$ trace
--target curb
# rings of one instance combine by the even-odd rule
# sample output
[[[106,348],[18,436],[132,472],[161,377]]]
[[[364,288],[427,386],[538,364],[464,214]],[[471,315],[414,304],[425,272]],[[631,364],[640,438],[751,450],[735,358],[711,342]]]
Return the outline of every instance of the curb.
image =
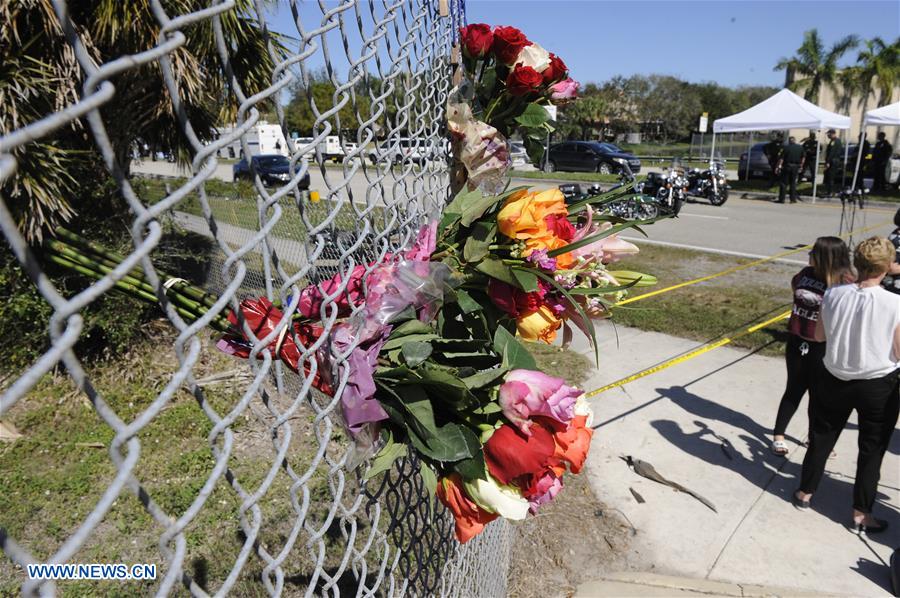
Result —
[[[799,589],[784,588],[700,579],[678,577],[645,572],[623,572],[605,576],[597,580],[581,584],[576,590],[574,597],[579,598],[614,596],[711,596],[748,598],[753,597],[794,597],[803,598],[817,596],[830,596],[826,594]]]

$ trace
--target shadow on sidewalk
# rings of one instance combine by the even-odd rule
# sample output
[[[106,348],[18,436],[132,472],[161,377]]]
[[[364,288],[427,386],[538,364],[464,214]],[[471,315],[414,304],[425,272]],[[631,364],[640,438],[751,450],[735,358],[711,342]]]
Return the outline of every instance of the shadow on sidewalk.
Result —
[[[685,452],[709,464],[737,473],[764,491],[788,501],[799,480],[801,465],[772,454],[769,449],[770,430],[744,414],[688,391],[682,385],[657,389],[660,398],[668,399],[674,404],[699,418],[693,422],[698,428],[695,432],[687,432],[676,422],[669,420],[656,420],[649,422],[665,439]],[[812,502],[813,510],[845,528],[851,517],[853,478],[827,471]],[[879,491],[877,498],[876,516],[887,519],[890,527],[886,533],[870,536],[869,541],[896,549],[900,527],[900,514],[895,506],[885,502],[889,497]],[[729,439],[716,431],[716,421],[746,432],[739,435],[742,446],[734,447]],[[803,513],[797,512],[799,518]]]

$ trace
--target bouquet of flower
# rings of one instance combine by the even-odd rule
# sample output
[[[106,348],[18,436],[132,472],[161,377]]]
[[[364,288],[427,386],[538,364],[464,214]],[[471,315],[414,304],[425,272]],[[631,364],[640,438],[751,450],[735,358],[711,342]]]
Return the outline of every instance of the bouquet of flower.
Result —
[[[608,271],[606,264],[638,249],[615,235],[632,224],[595,215],[594,206],[617,199],[615,192],[567,208],[558,190],[535,192],[523,188],[486,196],[477,190],[461,192],[446,209],[443,219],[423,227],[413,248],[383,264],[358,265],[320,284],[307,286],[289,305],[275,305],[266,298],[246,299],[223,317],[216,298],[178,278],[169,278],[164,286],[166,299],[189,322],[205,317],[222,335],[218,348],[239,358],[258,359],[266,354],[283,362],[320,391],[339,398],[342,414],[361,457],[374,457],[364,477],[371,477],[389,469],[396,459],[415,452],[426,484],[456,517],[456,538],[465,543],[494,518],[522,519],[554,498],[562,487],[565,471],[580,472],[591,441],[591,413],[580,390],[541,372],[518,338],[553,342],[557,329],[571,321],[593,338],[591,318],[607,316],[609,304],[631,287],[650,278],[631,272]],[[123,259],[65,230],[46,243],[47,254],[55,263],[99,279]],[[155,303],[160,299],[139,269],[115,283],[118,290]],[[322,322],[333,322],[327,335]]]
[[[565,103],[576,98],[579,84],[568,77],[567,67],[562,59],[529,40],[521,31],[513,27],[491,27],[485,24],[473,24],[459,29],[464,76],[460,84],[451,92],[447,106],[449,128],[453,136],[453,153],[465,168],[470,188],[478,187],[489,193],[497,193],[505,187],[505,175],[509,167],[508,135],[520,131],[532,163],[539,165],[547,135],[554,130],[546,105]]]

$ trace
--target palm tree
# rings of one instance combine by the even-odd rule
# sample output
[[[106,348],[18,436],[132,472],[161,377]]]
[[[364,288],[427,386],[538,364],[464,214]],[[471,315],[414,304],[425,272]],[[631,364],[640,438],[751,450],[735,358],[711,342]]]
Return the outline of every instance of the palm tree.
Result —
[[[794,90],[804,88],[804,98],[811,102],[817,103],[822,85],[828,85],[838,96],[837,83],[837,63],[846,52],[858,45],[858,38],[854,35],[847,36],[838,41],[827,51],[816,29],[812,29],[804,33],[804,39],[795,56],[790,58],[782,58],[776,65],[774,70],[786,70],[785,86]]]
[[[878,106],[882,106],[890,102],[894,88],[900,80],[900,37],[891,44],[886,44],[879,36],[865,42],[863,50],[858,54],[857,65],[854,70],[856,85],[861,95],[860,103],[864,113],[870,95],[877,91],[878,95],[876,101]],[[877,78],[877,90],[872,87]]]
[[[201,142],[212,139],[215,126],[235,118],[236,104],[230,81],[237,81],[247,97],[269,86],[274,64],[267,49],[270,44],[277,56],[285,51],[279,36],[269,33],[255,17],[254,0],[236,0],[236,6],[219,17],[228,52],[232,79],[226,73],[218,52],[211,19],[184,27],[185,43],[169,55],[184,113]],[[0,135],[7,134],[77,101],[85,76],[66,40],[50,0],[0,0]],[[80,214],[111,209],[125,210],[121,202],[109,201],[109,178],[84,122],[75,120],[69,127],[56,131],[52,137],[33,142],[14,152],[19,165],[16,175],[2,185],[2,192],[28,239],[39,241],[43,233]],[[119,167],[128,172],[132,147],[137,140],[178,153],[187,159],[190,146],[176,113],[157,61],[121,72],[112,79],[116,95],[101,106],[101,112]],[[69,16],[92,61],[98,65],[157,46],[160,27],[147,0],[82,0],[69,3]],[[171,17],[206,9],[208,0],[169,0],[165,7]]]

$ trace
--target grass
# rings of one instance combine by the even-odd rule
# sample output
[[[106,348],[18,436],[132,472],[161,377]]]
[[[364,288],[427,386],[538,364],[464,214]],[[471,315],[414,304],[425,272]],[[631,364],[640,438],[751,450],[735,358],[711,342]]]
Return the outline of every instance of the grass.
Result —
[[[790,279],[799,267],[770,263],[686,287],[613,309],[613,321],[624,325],[701,341],[706,341],[773,316],[787,309],[791,300]],[[614,265],[614,269],[634,270],[651,273],[659,278],[657,287],[632,291],[633,296],[726,269],[752,260],[666,247],[643,245],[639,254]],[[778,323],[736,340],[732,346],[747,348],[757,348],[771,341],[777,341],[763,349],[763,354],[780,355],[783,351],[785,324]]]
[[[216,221],[255,231],[258,227],[259,219],[255,188],[247,182],[231,183],[212,179],[206,183],[208,203]],[[311,201],[309,194],[303,193],[300,201],[310,225],[315,226],[325,221],[334,213],[333,223],[336,230],[345,231],[357,231],[366,215],[375,227],[384,230],[391,228],[391,219],[398,220],[399,214],[381,206],[350,205],[346,203],[336,210],[334,203],[326,200]],[[281,216],[272,231],[275,236],[301,241],[307,239],[308,227],[303,221],[294,198],[290,196],[278,200],[278,206],[282,209]],[[170,181],[148,178],[136,178],[135,186],[141,199],[153,205],[167,196],[166,184],[171,189],[177,189],[187,179],[174,179]],[[175,206],[175,210],[202,217],[203,212],[198,193],[192,192]],[[270,207],[267,215],[271,218],[274,214],[274,207]]]
[[[24,435],[15,442],[0,444],[0,524],[11,537],[26,545],[39,563],[48,557],[81,525],[117,472],[107,449],[115,434],[65,376],[49,374],[3,417]],[[207,439],[212,425],[192,395],[182,389],[138,435],[141,444],[140,458],[133,472],[150,495],[169,516],[180,517],[196,498],[215,464]],[[165,529],[148,514],[133,493],[126,487],[72,562],[157,563],[158,582],[114,582],[70,581],[57,584],[62,596],[127,596],[151,594],[165,572],[165,562],[157,543]],[[178,365],[170,346],[174,336],[168,326],[159,322],[147,332],[152,337],[118,362],[101,364],[91,369],[92,382],[118,416],[128,423],[150,405]],[[214,592],[229,573],[245,540],[238,521],[242,500],[222,476],[203,507],[186,529],[187,551],[184,568],[206,591]],[[229,462],[231,472],[249,494],[256,490],[273,464],[274,453],[268,430],[273,420],[257,397],[232,425],[234,442]],[[300,476],[310,469],[306,490],[298,492],[297,501],[311,500],[306,529],[320,529],[333,500],[325,462],[310,468],[318,446],[311,407],[305,403],[292,418],[293,439],[286,459]],[[234,373],[204,387],[206,401],[224,416],[239,401],[249,382],[234,359],[214,350],[211,337],[205,337],[203,353],[193,372],[199,379],[214,372]],[[262,525],[258,541],[273,554],[283,546],[297,517],[290,493],[292,481],[281,469],[267,493],[259,501]],[[286,583],[286,592],[302,591],[315,566],[306,545],[309,534],[304,532],[283,565],[293,577]],[[259,581],[264,562],[252,555],[231,593],[236,596],[263,595]],[[322,539],[327,550],[323,567],[338,566],[345,542],[336,521]],[[15,595],[25,575],[5,558],[0,563],[0,596]],[[348,443],[341,430],[334,431],[325,453],[333,459]],[[357,549],[362,547],[367,526],[362,517],[357,526]],[[282,411],[290,399],[270,391],[269,397]],[[343,501],[354,495],[355,480],[344,480]],[[319,550],[314,541],[309,550]]]
[[[543,180],[560,180],[590,182],[595,182],[616,183],[619,179],[618,175],[612,174],[587,173],[559,172],[546,173],[541,171],[518,171],[514,170],[510,172],[513,178],[517,178]]]
[[[769,180],[761,179],[753,179],[749,181],[743,180],[729,180],[729,185],[736,191],[750,191],[763,192],[777,194],[779,191],[779,184],[769,185]],[[871,201],[879,201],[896,203],[900,202],[900,190],[895,189],[892,191],[884,192],[875,194],[871,193],[867,195],[867,199]],[[808,182],[804,182],[797,185],[798,192],[802,195],[812,195],[812,183]],[[823,185],[817,185],[817,193],[821,195],[824,191]]]

